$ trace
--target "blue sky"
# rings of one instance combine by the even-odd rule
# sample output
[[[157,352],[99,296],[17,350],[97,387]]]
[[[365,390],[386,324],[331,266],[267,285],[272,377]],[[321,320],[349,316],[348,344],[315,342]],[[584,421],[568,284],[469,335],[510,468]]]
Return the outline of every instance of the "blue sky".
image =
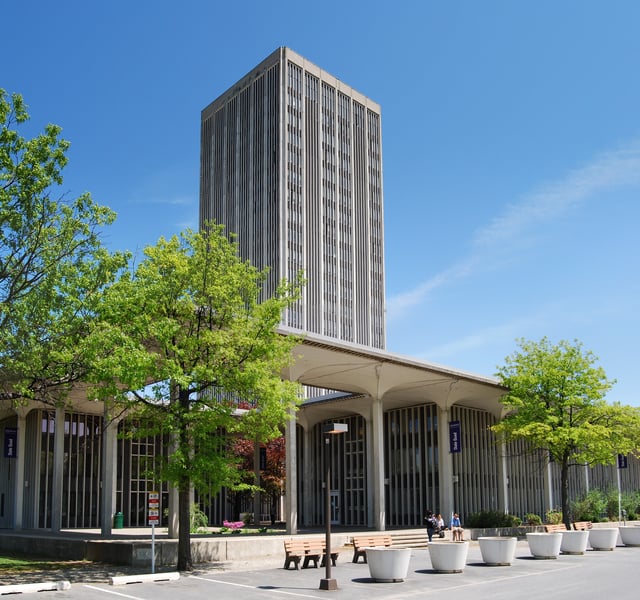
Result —
[[[23,94],[32,114],[30,129],[34,134],[48,122],[58,123],[72,144],[63,188],[71,197],[86,191],[118,213],[118,222],[104,233],[109,247],[137,251],[198,222],[200,110],[280,45],[285,44],[382,105],[383,122],[387,320],[388,350],[489,376],[516,348],[516,338],[580,341],[598,356],[609,377],[618,380],[608,399],[639,406],[640,253],[637,232],[640,221],[640,5],[636,0],[497,0],[265,2],[112,0],[108,2],[23,0],[2,6],[0,88]]]

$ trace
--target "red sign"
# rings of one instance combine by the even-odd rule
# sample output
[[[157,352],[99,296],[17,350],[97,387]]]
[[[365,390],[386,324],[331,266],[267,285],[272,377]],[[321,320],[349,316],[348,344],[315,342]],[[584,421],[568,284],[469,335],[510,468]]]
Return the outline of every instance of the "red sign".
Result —
[[[159,493],[154,491],[149,493],[148,504],[148,519],[149,525],[158,525],[160,520],[159,515]]]

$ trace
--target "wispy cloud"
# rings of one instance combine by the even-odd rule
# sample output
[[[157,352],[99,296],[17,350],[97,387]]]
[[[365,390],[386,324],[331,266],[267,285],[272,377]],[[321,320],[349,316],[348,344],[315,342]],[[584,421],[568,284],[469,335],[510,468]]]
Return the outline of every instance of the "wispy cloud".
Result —
[[[419,358],[430,361],[436,361],[445,362],[451,357],[457,357],[461,354],[480,348],[485,348],[496,343],[512,342],[513,339],[518,337],[523,328],[531,324],[532,319],[518,319],[493,327],[485,328],[442,345],[430,348],[427,352],[420,354]]]
[[[473,243],[476,250],[512,242],[533,229],[543,224],[563,216],[579,207],[587,199],[602,190],[615,187],[640,183],[640,140],[626,147],[599,156],[587,166],[572,171],[563,179],[546,186],[524,198],[521,202],[508,206],[504,213],[476,232]]]
[[[437,274],[429,280],[423,282],[416,287],[408,291],[396,295],[390,298],[387,302],[387,310],[390,316],[396,316],[408,309],[419,304],[433,291],[465,277],[472,271],[475,260],[471,257],[465,262],[458,262],[448,269]]]
[[[166,206],[177,207],[188,207],[197,206],[199,200],[198,193],[198,178],[188,169],[179,165],[165,165],[160,169],[140,174],[137,183],[132,189],[130,195],[130,202],[137,204]]]
[[[571,299],[555,300],[538,307],[533,311],[494,326],[482,328],[459,338],[437,346],[431,347],[426,351],[418,354],[419,358],[430,361],[446,362],[453,357],[457,358],[463,355],[483,348],[509,346],[513,345],[513,340],[523,336],[523,332],[527,332],[533,338],[542,337],[550,327],[556,328],[559,322],[564,328],[572,328],[571,324],[600,320],[620,305],[577,308],[575,302]]]
[[[521,201],[507,206],[503,212],[487,224],[479,228],[474,234],[468,256],[411,289],[389,298],[387,305],[389,319],[401,317],[414,307],[421,304],[435,291],[480,270],[494,266],[496,249],[502,256],[509,255],[510,251],[522,244],[544,225],[564,217],[574,211],[589,198],[604,190],[624,186],[640,184],[640,139],[625,146],[598,156],[590,164],[570,172],[563,179],[541,188],[524,197]]]

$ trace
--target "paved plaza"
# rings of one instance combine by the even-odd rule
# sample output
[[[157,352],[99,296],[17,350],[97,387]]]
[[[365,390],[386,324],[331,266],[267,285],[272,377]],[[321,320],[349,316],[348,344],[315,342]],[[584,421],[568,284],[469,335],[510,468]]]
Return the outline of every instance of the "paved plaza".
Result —
[[[408,575],[404,583],[376,583],[370,578],[367,564],[353,564],[348,553],[341,554],[337,566],[332,568],[332,577],[336,579],[339,587],[337,591],[320,591],[319,584],[325,573],[324,568],[296,570],[284,570],[281,563],[275,565],[274,561],[229,564],[223,569],[197,570],[191,574],[183,574],[178,581],[152,582],[113,586],[106,583],[76,582],[67,590],[37,593],[37,598],[62,598],[88,599],[128,598],[134,600],[173,600],[185,598],[209,598],[238,600],[315,599],[338,598],[359,600],[430,598],[454,597],[458,600],[544,599],[584,600],[614,597],[618,600],[636,600],[640,594],[640,548],[619,546],[613,551],[588,551],[581,556],[561,555],[556,559],[542,560],[532,558],[526,542],[520,541],[518,545],[512,566],[492,567],[483,564],[478,543],[471,541],[465,569],[461,574],[438,574],[432,570],[428,550],[413,550]]]

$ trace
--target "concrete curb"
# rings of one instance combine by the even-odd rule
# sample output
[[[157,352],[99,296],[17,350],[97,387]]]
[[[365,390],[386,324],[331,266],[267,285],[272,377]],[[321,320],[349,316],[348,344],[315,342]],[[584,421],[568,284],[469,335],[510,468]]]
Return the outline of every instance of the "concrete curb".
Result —
[[[70,589],[71,585],[69,581],[65,580],[60,581],[25,584],[20,584],[4,585],[0,586],[0,595],[48,591],[61,591]]]
[[[180,577],[179,572],[168,572],[170,573],[146,574],[119,576],[110,577],[109,581],[109,585],[124,585],[128,584],[141,583],[165,581],[177,581]]]

